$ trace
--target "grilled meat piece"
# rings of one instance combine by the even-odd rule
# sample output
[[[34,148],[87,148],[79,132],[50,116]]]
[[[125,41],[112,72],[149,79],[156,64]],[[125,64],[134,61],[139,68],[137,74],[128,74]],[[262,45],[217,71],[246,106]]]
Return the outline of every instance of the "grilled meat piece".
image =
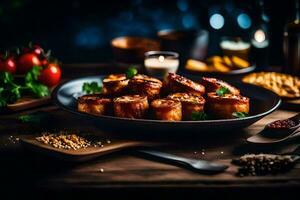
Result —
[[[214,92],[222,87],[228,88],[228,89],[231,94],[238,95],[240,94],[240,90],[231,85],[224,81],[214,78],[203,77],[201,81],[200,82],[205,88],[207,93]]]
[[[110,98],[104,97],[98,94],[92,94],[88,95],[84,95],[78,98],[77,107],[78,111],[83,112],[84,112],[96,115],[108,115],[112,113],[112,101]]]
[[[155,78],[154,78],[144,75],[139,74],[135,76],[129,81],[128,88],[133,94],[138,94],[143,96],[147,96],[149,101],[150,101],[156,98],[159,98],[161,87],[162,89],[162,82],[159,80]]]
[[[176,101],[180,101],[182,105],[182,115],[184,120],[191,120],[192,114],[194,112],[203,112],[204,110],[205,99],[201,96],[196,95],[192,94],[184,93],[174,93],[176,94],[171,94],[166,98],[171,99]]]
[[[196,83],[191,80],[179,75],[173,73],[169,73],[169,74],[165,81],[166,90],[170,93],[184,92],[185,93],[192,93],[196,95],[202,95],[205,93],[205,89],[203,85]]]
[[[144,118],[146,113],[148,110],[149,106],[148,101],[146,96],[134,95],[126,95],[128,96],[123,96],[115,98],[113,101],[114,109],[114,113],[116,117],[129,118]]]
[[[215,93],[209,93],[208,92],[206,101],[205,110],[213,115],[218,118],[223,118],[227,119],[230,118],[234,118],[232,114],[232,113],[237,112],[242,112],[249,113],[249,98],[240,95],[226,94],[223,96],[219,96]]]
[[[128,84],[129,80],[127,79],[125,74],[112,74],[103,79],[103,94],[111,96],[116,96],[123,95],[126,91]]]
[[[175,101],[170,99],[157,99],[151,102],[151,106],[153,110],[153,112],[155,119],[160,120],[176,121],[180,121],[182,118],[182,109],[181,104],[179,101]]]

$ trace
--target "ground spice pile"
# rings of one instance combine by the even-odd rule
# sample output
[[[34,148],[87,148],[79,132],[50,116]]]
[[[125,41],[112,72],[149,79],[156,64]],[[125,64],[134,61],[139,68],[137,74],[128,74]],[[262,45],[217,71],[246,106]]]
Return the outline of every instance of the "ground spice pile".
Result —
[[[36,137],[36,140],[48,145],[50,145],[56,148],[65,149],[70,149],[77,150],[82,148],[86,148],[92,145],[101,145],[101,142],[92,143],[92,142],[88,140],[83,137],[79,136],[75,134],[71,134],[61,133],[58,134],[44,133],[42,136]]]
[[[233,163],[239,166],[239,168],[237,174],[239,176],[260,176],[270,174],[274,174],[283,173],[288,171],[293,168],[295,159],[293,159],[293,157],[286,155],[287,156],[268,154],[247,154],[245,155],[240,157],[240,158],[233,160]]]

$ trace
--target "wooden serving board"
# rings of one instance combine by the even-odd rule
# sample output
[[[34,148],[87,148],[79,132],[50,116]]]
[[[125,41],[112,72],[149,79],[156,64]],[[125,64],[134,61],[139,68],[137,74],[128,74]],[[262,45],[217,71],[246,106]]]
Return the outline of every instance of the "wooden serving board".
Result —
[[[128,141],[122,140],[114,141],[109,144],[104,144],[103,147],[99,146],[96,147],[91,145],[90,147],[80,149],[76,150],[70,149],[71,150],[56,148],[50,145],[45,144],[36,140],[35,137],[37,136],[28,136],[26,137],[20,138],[21,144],[26,148],[30,150],[50,156],[62,160],[78,162],[85,161],[114,152],[135,147],[149,147],[157,145],[149,142],[139,141]]]
[[[48,97],[40,98],[24,97],[20,99],[16,102],[12,104],[8,104],[6,108],[6,110],[10,112],[14,112],[28,109],[44,105],[49,104],[51,102],[51,98],[50,96]]]

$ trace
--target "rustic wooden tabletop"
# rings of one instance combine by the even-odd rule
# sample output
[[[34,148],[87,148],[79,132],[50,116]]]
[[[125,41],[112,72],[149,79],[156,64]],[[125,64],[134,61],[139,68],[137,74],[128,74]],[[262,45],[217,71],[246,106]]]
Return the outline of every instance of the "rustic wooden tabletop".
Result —
[[[255,152],[286,153],[294,151],[298,146],[299,142],[287,143],[280,145],[263,147],[246,144],[245,139],[261,130],[266,123],[279,119],[285,119],[298,113],[294,111],[278,110],[249,127],[243,130],[236,130],[213,133],[206,132],[184,133],[184,137],[173,137],[169,133],[161,138],[138,137],[139,139],[148,140],[158,143],[169,143],[156,149],[192,158],[213,160],[228,164],[229,168],[226,172],[215,175],[208,175],[196,173],[179,167],[147,159],[133,150],[121,151],[83,163],[74,163],[59,161],[46,156],[23,149],[19,142],[18,138],[23,135],[39,134],[43,131],[54,130],[76,130],[95,133],[109,139],[113,142],[121,138],[132,139],[134,135],[120,132],[114,133],[102,132],[92,121],[86,120],[62,110],[52,104],[24,112],[0,115],[0,150],[1,164],[0,177],[8,191],[12,189],[26,191],[32,194],[43,191],[49,197],[57,192],[63,192],[75,194],[83,192],[90,194],[108,194],[114,197],[121,197],[125,195],[134,196],[138,192],[147,199],[157,198],[157,194],[162,196],[185,197],[186,192],[194,196],[204,194],[212,196],[233,197],[232,195],[252,197],[259,193],[275,195],[284,197],[300,189],[300,164],[296,165],[289,173],[256,177],[249,176],[245,177],[236,176],[237,167],[230,163],[232,159],[244,154]],[[45,117],[39,124],[23,123],[17,120],[18,116],[27,113],[37,113]]]

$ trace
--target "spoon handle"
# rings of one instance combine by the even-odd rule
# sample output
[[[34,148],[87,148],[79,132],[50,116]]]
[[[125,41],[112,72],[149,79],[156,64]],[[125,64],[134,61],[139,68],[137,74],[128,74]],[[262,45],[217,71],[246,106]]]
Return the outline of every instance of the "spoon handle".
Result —
[[[179,162],[189,164],[191,161],[191,159],[186,158],[179,156],[167,153],[151,150],[139,150],[139,152],[141,152],[145,154],[146,154],[159,158],[171,161]]]
[[[154,158],[156,158],[160,160],[165,161],[168,163],[180,164],[190,169],[196,170],[197,172],[208,173],[219,173],[224,171],[228,166],[221,164],[215,163],[210,161],[186,158],[179,156],[162,152],[160,152],[152,150],[140,150],[138,151],[144,154],[149,155]]]

